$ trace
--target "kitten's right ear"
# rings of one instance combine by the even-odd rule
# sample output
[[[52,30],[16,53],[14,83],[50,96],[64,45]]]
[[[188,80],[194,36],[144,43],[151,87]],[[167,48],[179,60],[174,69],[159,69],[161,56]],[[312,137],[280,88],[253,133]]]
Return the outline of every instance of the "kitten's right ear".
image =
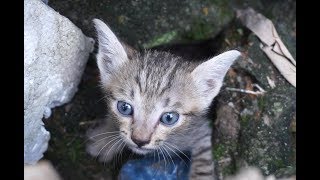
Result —
[[[203,98],[204,99],[200,101],[203,103],[204,107],[208,107],[212,101],[214,97],[218,94],[223,83],[223,80],[228,70],[235,60],[239,58],[241,55],[240,51],[235,50],[231,50],[226,52],[225,52],[214,57],[202,63],[195,68],[192,73],[192,77],[194,81],[195,82],[199,92]]]
[[[98,38],[98,42],[99,46],[98,47],[97,62],[100,73],[102,83],[105,84],[109,81],[111,73],[117,70],[122,64],[128,60],[128,57],[124,47],[122,45],[115,35],[107,25],[100,20],[98,19],[94,19],[93,21],[95,26]]]

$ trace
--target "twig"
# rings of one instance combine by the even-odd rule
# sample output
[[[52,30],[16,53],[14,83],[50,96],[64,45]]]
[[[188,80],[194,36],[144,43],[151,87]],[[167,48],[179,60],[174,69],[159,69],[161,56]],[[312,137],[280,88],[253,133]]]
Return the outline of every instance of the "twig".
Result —
[[[255,87],[258,88],[258,91],[245,90],[245,89],[232,88],[226,87],[226,90],[240,92],[249,94],[258,95],[262,95],[267,92],[257,84],[251,84]]]
[[[95,121],[84,121],[79,123],[80,126],[89,124],[93,124],[97,122],[98,121],[93,120]]]

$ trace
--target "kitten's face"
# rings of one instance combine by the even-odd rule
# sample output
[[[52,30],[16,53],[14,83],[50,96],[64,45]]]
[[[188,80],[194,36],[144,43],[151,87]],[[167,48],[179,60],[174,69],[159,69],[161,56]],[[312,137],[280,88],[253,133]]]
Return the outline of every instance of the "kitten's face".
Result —
[[[136,56],[126,62],[110,77],[109,84],[104,87],[106,91],[112,95],[109,101],[109,106],[111,111],[114,115],[119,123],[119,129],[123,138],[127,144],[134,152],[142,154],[147,153],[157,148],[166,142],[169,143],[169,135],[178,134],[182,134],[189,124],[190,115],[204,110],[199,101],[199,93],[196,92],[196,87],[192,79],[191,73],[194,66],[186,63],[182,64],[178,59],[167,53],[161,53],[153,52],[143,56]]]
[[[145,154],[153,151],[161,146],[166,146],[166,143],[175,143],[175,136],[182,136],[188,132],[189,125],[192,124],[191,116],[205,111],[209,106],[212,100],[220,90],[224,76],[232,63],[240,54],[238,51],[229,51],[213,58],[201,64],[194,64],[188,63],[168,53],[152,52],[147,52],[143,55],[137,54],[129,58],[124,48],[113,33],[104,23],[99,20],[94,20],[98,34],[99,44],[99,51],[97,55],[98,66],[100,70],[102,87],[110,97],[108,100],[110,111],[117,123],[123,139],[131,150],[139,154]]]

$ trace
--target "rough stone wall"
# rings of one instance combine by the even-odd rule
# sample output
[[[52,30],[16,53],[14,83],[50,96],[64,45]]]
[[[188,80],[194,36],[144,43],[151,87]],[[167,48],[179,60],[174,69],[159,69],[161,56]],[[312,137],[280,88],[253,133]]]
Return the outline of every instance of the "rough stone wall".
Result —
[[[25,0],[24,3],[24,160],[25,164],[34,164],[43,156],[43,152],[46,151],[50,137],[49,133],[43,126],[42,117],[46,118],[50,116],[52,108],[59,106],[69,101],[75,94],[90,53],[93,49],[94,40],[86,37],[79,28],[78,28],[68,19],[62,16],[40,0]]]

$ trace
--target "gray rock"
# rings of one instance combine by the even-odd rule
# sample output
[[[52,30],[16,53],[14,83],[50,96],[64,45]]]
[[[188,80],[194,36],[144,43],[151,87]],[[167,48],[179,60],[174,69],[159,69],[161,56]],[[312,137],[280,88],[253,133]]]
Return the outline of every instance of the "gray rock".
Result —
[[[47,148],[50,135],[43,126],[42,118],[51,116],[51,108],[59,106],[71,100],[76,91],[86,64],[89,54],[93,49],[93,40],[85,36],[80,29],[73,24],[66,18],[62,16],[46,5],[40,0],[25,0],[24,3],[24,98],[24,164],[34,164],[42,157]]]
[[[288,83],[278,71],[267,57],[259,48],[259,42],[257,38],[250,34],[248,40],[252,45],[248,50],[248,57],[253,61],[244,67],[242,63],[240,66],[248,71],[255,77],[258,82],[267,92],[264,96],[257,98],[257,106],[252,103],[252,107],[258,107],[258,109],[251,108],[255,115],[253,116],[241,116],[242,123],[240,143],[239,149],[240,153],[240,157],[250,165],[255,165],[261,168],[264,174],[269,174],[273,173],[278,177],[282,177],[295,174],[295,133],[290,128],[296,116],[296,89]],[[296,11],[296,6],[294,1],[288,0],[287,1],[277,2],[269,9],[264,13],[273,21],[282,40],[294,57],[296,54],[296,37],[295,33]],[[273,88],[268,81],[268,77],[276,84]]]
[[[218,171],[222,177],[235,173],[240,168],[248,166],[258,167],[264,175],[274,174],[276,178],[288,177],[295,174],[296,160],[295,124],[296,114],[296,89],[287,82],[259,47],[260,41],[254,34],[250,33],[242,42],[241,47],[244,54],[244,58],[236,62],[227,76],[225,87],[231,87],[250,90],[254,90],[251,85],[257,82],[267,93],[257,96],[238,92],[226,91],[223,87],[219,97],[220,109],[226,104],[233,103],[233,107],[239,116],[240,128],[237,139],[227,139],[222,136],[217,136],[214,152],[216,158],[218,162]],[[295,14],[295,2],[288,0],[284,1],[265,2],[271,4],[263,11],[259,11],[272,20],[282,40],[294,57],[296,53]],[[244,26],[234,26],[226,33],[226,37],[230,43],[241,42],[234,32],[242,28],[247,31]],[[221,126],[221,123],[217,124],[218,132],[226,134],[234,132],[235,129],[230,128],[234,124],[226,119],[227,126]],[[268,79],[273,81],[275,85],[271,85]],[[221,50],[233,47],[221,47]]]
[[[48,4],[48,1],[50,0],[41,0],[46,4]]]
[[[230,6],[230,1],[226,0],[208,0],[204,1],[194,0],[187,0],[183,1],[177,0],[132,0],[128,1],[120,0],[103,1],[99,0],[84,0],[80,1],[64,0],[49,1],[49,4],[70,19],[85,32],[93,36],[95,32],[92,26],[87,25],[91,22],[93,18],[99,18],[105,21],[118,36],[120,38],[135,48],[148,48],[167,43],[182,42],[190,42],[194,40],[205,39],[213,37],[226,25],[231,22],[234,15],[233,11]]]
[[[254,112],[252,115],[248,114],[241,115],[241,137],[239,140],[239,149],[240,153],[239,158],[245,161],[250,165],[254,165],[260,167],[265,174],[268,175],[272,173],[279,177],[283,175],[276,173],[280,170],[295,167],[294,152],[294,146],[293,146],[295,139],[290,129],[290,125],[293,119],[295,119],[296,105],[296,89],[287,82],[258,47],[259,41],[254,37],[249,35],[249,41],[254,43],[248,50],[249,56],[253,61],[253,64],[246,66],[242,66],[242,68],[247,69],[257,80],[259,85],[265,89],[267,93],[257,98],[245,99],[243,105],[247,107],[250,111]],[[277,86],[273,88],[268,84],[267,76],[271,78]]]

